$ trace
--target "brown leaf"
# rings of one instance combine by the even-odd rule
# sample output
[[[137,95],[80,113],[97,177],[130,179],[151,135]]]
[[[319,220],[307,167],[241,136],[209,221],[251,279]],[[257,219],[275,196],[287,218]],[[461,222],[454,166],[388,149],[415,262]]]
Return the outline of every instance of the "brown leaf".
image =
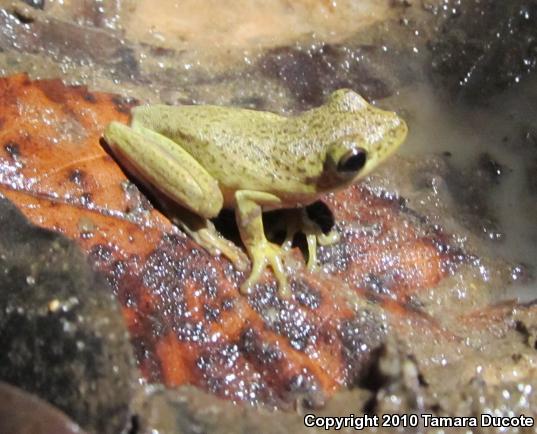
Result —
[[[30,81],[24,74],[0,79],[0,192],[13,201],[34,224],[58,231],[77,241],[95,267],[107,276],[121,303],[142,372],[148,379],[172,386],[190,383],[227,398],[280,405],[303,396],[310,405],[317,405],[339,388],[354,381],[365,372],[376,347],[382,344],[386,331],[380,313],[387,312],[392,324],[397,324],[397,318],[413,319],[423,327],[434,330],[434,322],[391,300],[377,305],[364,302],[361,293],[382,301],[387,292],[403,301],[416,290],[433,286],[444,276],[449,256],[437,247],[443,243],[440,237],[426,232],[420,222],[395,201],[376,197],[363,188],[354,187],[326,198],[338,221],[343,221],[344,237],[338,246],[322,248],[321,257],[331,272],[310,274],[300,265],[293,277],[293,299],[279,300],[271,274],[251,297],[240,296],[238,286],[245,276],[235,271],[225,259],[212,257],[180,232],[143,197],[101,145],[100,138],[107,123],[113,120],[127,122],[130,105],[116,96],[88,91],[83,87],[67,87],[57,80]]]

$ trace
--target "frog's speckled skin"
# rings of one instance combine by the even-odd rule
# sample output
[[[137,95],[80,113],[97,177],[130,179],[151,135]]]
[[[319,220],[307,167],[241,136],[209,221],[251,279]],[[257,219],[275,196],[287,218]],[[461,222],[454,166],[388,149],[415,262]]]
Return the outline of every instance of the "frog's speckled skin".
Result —
[[[286,293],[286,282],[278,248],[266,241],[261,220],[261,210],[301,206],[315,201],[320,194],[347,186],[367,174],[395,150],[404,141],[407,131],[406,124],[394,113],[386,112],[371,106],[361,96],[350,90],[340,90],[333,93],[325,105],[293,117],[284,117],[271,113],[235,108],[212,106],[142,106],[134,109],[131,128],[117,123],[109,124],[104,136],[118,156],[127,158],[130,167],[149,183],[204,218],[213,218],[224,207],[236,209],[241,237],[254,263],[251,275],[242,289],[247,290],[256,281],[268,261],[279,279],[281,293]],[[359,148],[366,152],[367,158],[364,165],[353,171],[342,171],[338,164],[352,151]],[[196,238],[200,243],[216,245],[216,249],[236,261],[238,256],[205,232],[204,239]]]
[[[406,125],[393,113],[382,111],[371,106],[359,95],[351,91],[340,90],[332,95],[327,104],[294,117],[284,117],[266,112],[215,106],[144,106],[136,108],[133,115],[135,121],[179,143],[190,154],[218,181],[221,188],[227,190],[225,207],[234,208],[233,193],[243,189],[268,192],[276,195],[283,201],[282,206],[293,206],[312,202],[321,193],[345,186],[357,179],[328,179],[327,172],[323,171],[327,152],[331,144],[343,138],[347,138],[368,151],[369,156],[367,166],[359,172],[359,177],[364,176],[383,159],[393,152],[402,141],[406,133]]]

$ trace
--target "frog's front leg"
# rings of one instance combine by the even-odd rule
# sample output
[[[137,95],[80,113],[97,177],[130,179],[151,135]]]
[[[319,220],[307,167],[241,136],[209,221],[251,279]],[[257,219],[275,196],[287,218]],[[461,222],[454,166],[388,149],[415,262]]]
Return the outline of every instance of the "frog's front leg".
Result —
[[[218,233],[209,219],[218,215],[223,205],[223,196],[217,182],[181,145],[156,132],[137,124],[134,119],[132,127],[114,121],[106,127],[104,138],[112,149],[122,160],[127,168],[143,180],[176,202],[191,211],[192,215],[185,216],[186,220],[174,215],[171,219],[199,244],[213,255],[224,254],[241,272],[247,268],[247,260],[243,252],[236,246]]]
[[[278,246],[268,241],[265,235],[262,218],[262,205],[267,205],[272,206],[280,204],[281,200],[272,194],[261,192],[245,190],[240,190],[235,193],[237,222],[241,238],[252,261],[252,267],[250,275],[241,287],[241,292],[248,294],[251,290],[251,287],[257,282],[266,266],[270,265],[277,279],[280,296],[287,297],[290,295],[287,280],[282,261],[282,249]]]
[[[301,231],[306,237],[308,252],[308,257],[307,266],[308,270],[313,271],[316,269],[316,261],[317,235],[323,233],[320,229],[307,215],[305,208],[287,210],[285,215],[286,219],[286,237],[282,245],[282,248],[287,251],[291,249],[295,235]]]
[[[292,246],[294,235],[298,232],[302,232],[306,238],[308,249],[308,256],[307,267],[309,271],[317,271],[317,245],[325,246],[337,243],[339,239],[339,233],[333,228],[329,233],[325,234],[318,223],[312,220],[308,215],[306,208],[302,208],[294,210],[288,210],[289,214],[287,216],[288,225],[287,226],[287,235],[283,245],[284,250],[289,250]]]
[[[340,236],[335,228],[331,229],[329,233],[326,234],[322,232],[321,228],[314,222],[310,220],[312,226],[306,226],[306,239],[307,237],[309,256],[307,266],[310,271],[317,270],[318,265],[317,260],[317,245],[324,246],[335,244],[340,240]]]

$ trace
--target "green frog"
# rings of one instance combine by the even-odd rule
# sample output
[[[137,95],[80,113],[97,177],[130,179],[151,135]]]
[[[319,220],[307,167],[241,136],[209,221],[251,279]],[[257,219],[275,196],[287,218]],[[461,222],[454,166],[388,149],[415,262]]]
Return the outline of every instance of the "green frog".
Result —
[[[353,90],[341,89],[331,94],[325,104],[295,116],[282,116],[269,112],[221,106],[174,106],[158,105],[140,106],[133,109],[130,126],[114,121],[107,126],[104,137],[114,153],[134,175],[198,217],[196,224],[188,224],[180,220],[176,221],[194,240],[213,254],[222,254],[230,259],[239,270],[246,270],[249,262],[241,249],[220,235],[210,221],[224,208],[234,210],[240,235],[252,264],[250,273],[239,289],[243,294],[249,294],[267,266],[271,267],[278,282],[279,295],[288,298],[290,291],[283,261],[284,248],[268,241],[263,227],[262,212],[275,209],[303,207],[316,201],[323,194],[345,188],[368,174],[397,149],[407,135],[407,124],[394,113],[375,108]],[[336,238],[323,234],[304,214],[303,229],[307,238],[310,259],[315,257],[316,242],[331,243]],[[308,265],[313,266],[316,260],[309,260]]]

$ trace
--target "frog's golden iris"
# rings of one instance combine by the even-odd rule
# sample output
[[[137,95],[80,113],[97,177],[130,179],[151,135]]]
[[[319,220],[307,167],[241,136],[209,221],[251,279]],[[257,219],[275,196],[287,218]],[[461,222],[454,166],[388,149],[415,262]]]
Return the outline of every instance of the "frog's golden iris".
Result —
[[[287,279],[282,262],[282,248],[266,240],[262,220],[262,211],[280,208],[295,208],[314,202],[323,193],[344,188],[367,174],[397,149],[407,135],[406,123],[395,114],[375,108],[353,91],[342,89],[333,93],[326,104],[293,117],[284,117],[268,112],[216,106],[143,106],[133,109],[131,127],[115,122],[109,124],[104,135],[111,148],[133,173],[204,220],[195,229],[190,225],[180,224],[196,241],[213,254],[223,253],[241,270],[248,268],[242,250],[218,234],[208,219],[216,216],[223,207],[235,210],[241,238],[252,261],[251,273],[240,288],[243,293],[248,293],[268,264],[272,268],[278,280],[280,296],[289,296]],[[324,235],[311,223],[304,221],[304,227],[311,256],[315,254],[316,240]]]

